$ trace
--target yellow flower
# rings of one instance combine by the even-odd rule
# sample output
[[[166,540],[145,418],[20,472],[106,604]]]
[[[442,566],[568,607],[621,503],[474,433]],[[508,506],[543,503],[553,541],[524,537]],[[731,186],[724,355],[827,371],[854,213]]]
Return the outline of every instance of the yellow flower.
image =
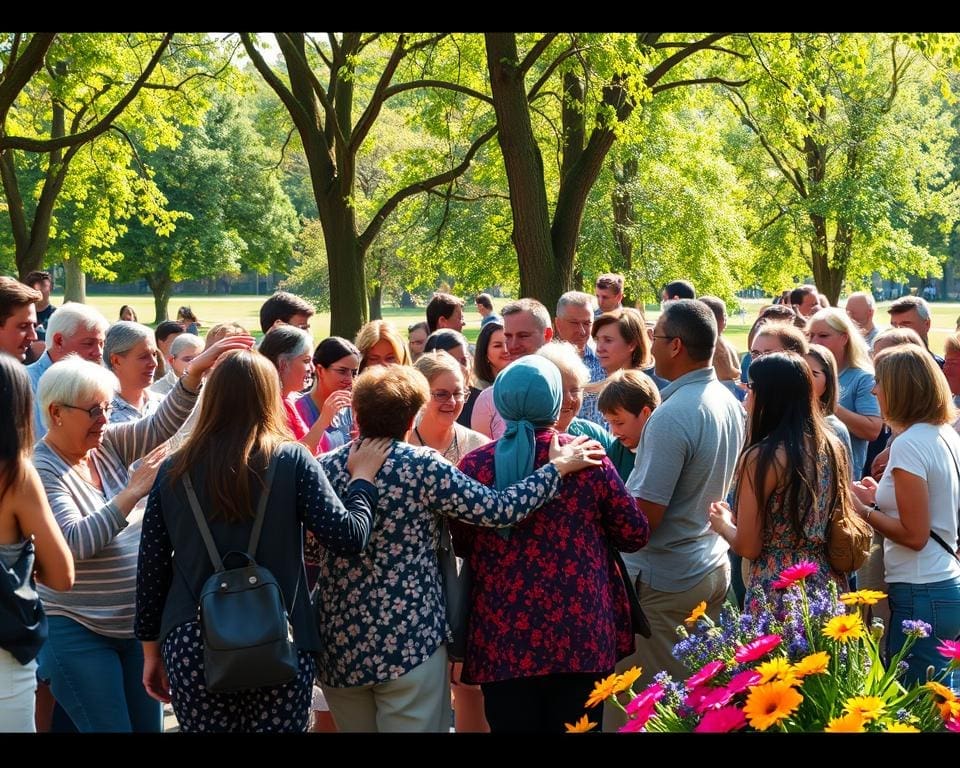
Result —
[[[862,620],[858,614],[847,614],[834,617],[823,627],[822,634],[834,640],[846,643],[849,639],[858,639],[862,637],[864,628]]]
[[[859,712],[852,712],[846,715],[832,719],[825,728],[825,732],[836,732],[840,733],[849,732],[865,732],[864,721]]]
[[[565,723],[566,733],[584,733],[589,731],[598,726],[597,723],[589,721],[587,715],[585,715],[574,724]]]
[[[799,706],[803,700],[803,696],[784,681],[777,681],[753,687],[750,691],[743,712],[753,727],[761,731],[779,723],[790,716]]]
[[[794,677],[791,666],[787,659],[783,657],[775,657],[762,663],[756,667],[756,671],[762,676],[757,684],[763,684],[775,679],[788,681],[792,682]]]
[[[884,710],[884,701],[878,697],[872,696],[859,696],[849,698],[844,704],[844,711],[850,714],[856,713],[865,721],[877,720]]]
[[[620,676],[616,674],[612,674],[604,680],[598,681],[585,704],[586,707],[591,708],[601,703],[615,694],[617,690],[617,686]]]
[[[884,732],[905,733],[919,733],[920,729],[907,723],[892,722],[887,724]]]
[[[924,686],[935,695],[948,702],[956,701],[956,696],[951,689],[935,681],[928,681]]]
[[[827,652],[816,652],[805,657],[793,665],[791,669],[793,675],[799,678],[814,674],[821,674],[828,671],[830,656]]]
[[[685,619],[685,623],[689,625],[693,624],[706,613],[707,604],[706,601],[701,601],[693,610],[689,616]]]
[[[642,668],[634,666],[618,676],[618,680],[615,688],[614,693],[618,693],[630,689],[635,681],[642,675]]]
[[[874,605],[880,600],[887,597],[886,593],[865,589],[854,592],[850,592],[839,595],[839,600],[848,606],[859,605]]]

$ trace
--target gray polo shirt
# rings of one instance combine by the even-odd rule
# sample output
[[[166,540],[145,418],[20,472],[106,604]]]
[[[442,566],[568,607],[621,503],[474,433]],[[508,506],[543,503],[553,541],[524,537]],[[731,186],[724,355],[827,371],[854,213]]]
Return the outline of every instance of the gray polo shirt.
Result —
[[[737,400],[717,378],[711,366],[682,375],[661,391],[662,404],[654,411],[646,425],[637,449],[635,466],[626,484],[632,496],[666,506],[661,524],[652,534],[646,547],[631,555],[624,555],[628,570],[634,576],[639,568],[644,583],[662,592],[682,592],[693,587],[727,558],[728,544],[710,528],[708,510],[711,502],[726,499],[744,437],[744,412]]]

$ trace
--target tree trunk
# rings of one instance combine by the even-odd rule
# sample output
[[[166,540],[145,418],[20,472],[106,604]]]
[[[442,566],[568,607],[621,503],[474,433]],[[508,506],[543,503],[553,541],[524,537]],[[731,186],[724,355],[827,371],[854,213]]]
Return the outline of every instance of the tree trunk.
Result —
[[[79,262],[79,257],[70,258],[63,261],[65,274],[64,281],[64,302],[70,301],[82,303],[86,302],[85,285],[85,274],[81,268]]]
[[[541,154],[532,130],[523,75],[518,69],[519,57],[514,33],[486,33],[485,37],[488,68],[495,111],[499,128],[498,135],[508,182],[513,220],[512,238],[518,257],[521,296],[539,299],[548,307],[554,307],[569,282],[569,270],[565,279],[556,268],[550,231],[551,227]]]
[[[369,320],[375,320],[382,319],[382,283],[378,282],[369,293]]]
[[[614,174],[616,182],[612,194],[612,208],[614,223],[614,238],[623,263],[624,270],[629,271],[632,267],[633,245],[632,231],[635,223],[634,216],[634,208],[629,188],[630,183],[634,180],[637,174],[638,166],[636,158],[629,158],[620,167],[614,166]]]
[[[147,277],[147,282],[153,295],[155,308],[155,318],[154,323],[158,324],[169,319],[168,312],[168,306],[172,291],[172,282],[167,274],[159,274],[155,273]]]

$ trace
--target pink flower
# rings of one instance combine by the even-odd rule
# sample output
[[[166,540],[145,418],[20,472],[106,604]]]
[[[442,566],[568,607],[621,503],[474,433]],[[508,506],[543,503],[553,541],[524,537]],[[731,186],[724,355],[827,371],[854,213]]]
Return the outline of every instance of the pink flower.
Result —
[[[647,716],[641,719],[639,718],[634,718],[628,719],[627,723],[618,729],[618,733],[624,733],[641,732],[644,730],[646,723],[649,718],[649,713]]]
[[[699,708],[704,697],[705,697],[714,689],[705,685],[703,686],[699,686],[691,690],[685,698],[682,705],[697,711],[701,711]]]
[[[780,574],[780,579],[774,582],[772,586],[778,589],[784,589],[799,581],[803,581],[806,577],[814,574],[818,572],[819,566],[812,562],[804,560],[785,569]]]
[[[760,673],[752,669],[748,669],[733,676],[726,687],[726,690],[735,695],[758,683],[763,678]]]
[[[737,662],[742,663],[746,663],[754,661],[760,658],[778,646],[781,642],[782,638],[778,635],[764,635],[737,648],[734,657]]]
[[[722,733],[736,730],[745,726],[746,719],[742,711],[738,707],[730,706],[721,709],[708,711],[703,717],[698,725],[694,728],[694,732],[701,733]]]
[[[631,716],[639,713],[645,710],[649,709],[650,711],[644,719],[644,723],[648,719],[654,708],[654,705],[665,695],[665,690],[658,682],[651,685],[634,698],[625,708],[626,713]]]
[[[686,684],[688,689],[692,690],[708,682],[724,669],[726,663],[721,660],[716,660],[705,665],[697,672],[686,680]]]
[[[950,640],[941,640],[941,644],[936,648],[941,655],[955,662],[960,662],[960,641]]]
[[[714,709],[718,709],[728,704],[733,697],[734,694],[725,688],[714,688],[704,695],[695,708],[696,713],[702,713],[708,710]]]
[[[960,732],[960,718],[953,717],[945,720],[945,725],[948,731],[955,732]]]

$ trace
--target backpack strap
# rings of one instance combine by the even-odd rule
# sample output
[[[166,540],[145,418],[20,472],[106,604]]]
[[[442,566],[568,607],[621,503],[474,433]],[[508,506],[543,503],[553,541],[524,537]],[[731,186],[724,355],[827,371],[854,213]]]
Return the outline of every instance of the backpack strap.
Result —
[[[216,572],[224,571],[223,563],[204,516],[188,473],[184,473],[182,480],[188,500],[200,533]]]
[[[952,550],[942,538],[931,528],[930,533],[930,537],[934,539],[938,544],[954,558],[960,561],[960,557],[956,551]],[[953,461],[955,467],[960,477],[960,466],[954,453],[941,433],[937,435],[943,442],[947,450]],[[958,535],[960,535],[960,509],[958,509]]]
[[[224,570],[223,562],[212,536],[188,473],[184,473],[182,480],[188,500],[200,533],[216,572]],[[248,549],[249,557],[254,558],[265,516],[266,506],[277,461],[277,454],[273,454],[266,472],[264,486],[259,500],[257,514],[254,524]]]
[[[274,453],[267,468],[262,491],[258,503],[257,513],[247,550],[250,557],[255,559],[256,552],[265,517],[265,512],[278,459],[278,454]]]

